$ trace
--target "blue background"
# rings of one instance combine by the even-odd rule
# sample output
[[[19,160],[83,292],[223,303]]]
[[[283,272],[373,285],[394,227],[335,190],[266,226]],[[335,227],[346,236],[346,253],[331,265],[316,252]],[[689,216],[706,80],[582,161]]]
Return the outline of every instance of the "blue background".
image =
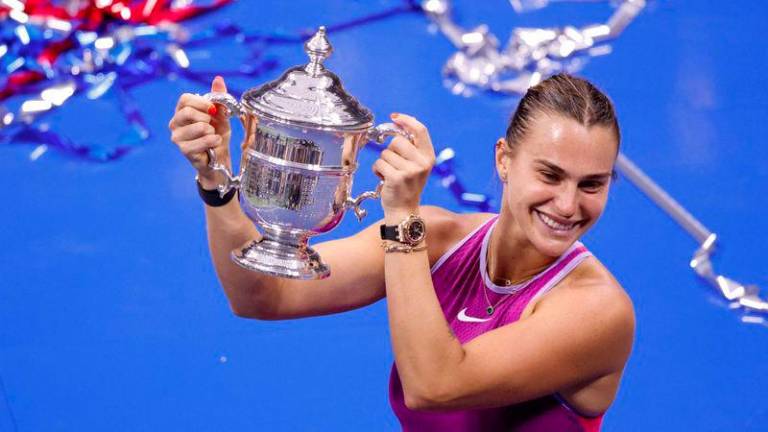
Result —
[[[0,146],[0,167],[6,187],[0,225],[0,431],[151,430],[398,430],[386,397],[391,360],[385,302],[351,313],[285,322],[250,321],[232,316],[209,261],[202,208],[194,187],[193,170],[170,142],[166,126],[180,92],[206,92],[206,87],[172,76],[148,82],[132,91],[152,133],[148,141],[114,163],[92,163],[52,150],[31,161],[32,145]],[[614,53],[592,60],[581,73],[601,86],[615,101],[623,128],[625,153],[721,238],[715,269],[737,280],[768,287],[768,277],[760,254],[768,242],[764,195],[768,184],[766,137],[768,112],[765,35],[760,29],[768,15],[768,3],[762,2],[652,2],[614,44]],[[606,214],[584,241],[618,278],[635,302],[638,325],[635,346],[616,402],[605,417],[604,431],[768,430],[768,330],[765,325],[747,324],[686,266],[697,244],[629,182],[620,178],[613,188]],[[455,147],[457,171],[471,191],[497,196],[500,191],[492,172],[492,148],[518,100],[500,96],[457,97],[443,87],[439,71],[454,49],[441,35],[431,33],[425,16],[414,12],[331,34],[335,52],[327,65],[343,78],[346,88],[383,121],[392,110],[413,114],[429,126],[436,148]],[[225,19],[237,19],[248,30],[294,34],[303,29],[340,22],[399,4],[393,1],[296,1],[288,2],[238,2],[188,24],[198,29]],[[520,16],[504,0],[455,1],[456,17],[467,28],[484,22],[504,42],[513,26],[583,25],[606,20],[613,10],[607,3],[558,4]],[[127,124],[108,95],[94,102],[78,96],[48,119],[62,134],[110,144]],[[298,43],[267,47],[266,54],[280,64],[257,81],[228,80],[241,89],[257,85],[306,58]],[[229,43],[191,54],[193,68],[239,62],[241,46]],[[434,179],[427,187],[422,201],[461,211],[453,197]],[[377,182],[369,169],[377,154],[365,150],[354,189],[359,193]],[[349,235],[362,227],[349,215],[326,239]],[[369,223],[382,215],[378,205],[370,202]]]

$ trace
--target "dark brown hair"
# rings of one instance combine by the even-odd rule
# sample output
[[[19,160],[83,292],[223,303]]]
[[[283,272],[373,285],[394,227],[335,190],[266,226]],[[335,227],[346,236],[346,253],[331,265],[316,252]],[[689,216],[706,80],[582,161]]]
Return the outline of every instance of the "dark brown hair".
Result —
[[[613,105],[609,98],[589,81],[564,73],[559,73],[548,78],[537,85],[530,87],[519,103],[507,129],[505,138],[510,150],[514,150],[528,131],[531,123],[536,115],[542,113],[561,115],[574,120],[588,128],[595,125],[608,127],[614,130],[618,146],[621,140],[620,130]]]

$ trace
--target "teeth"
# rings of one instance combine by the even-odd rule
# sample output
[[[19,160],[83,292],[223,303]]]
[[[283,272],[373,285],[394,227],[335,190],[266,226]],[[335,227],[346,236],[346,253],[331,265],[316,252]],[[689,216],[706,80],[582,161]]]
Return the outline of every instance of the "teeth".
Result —
[[[536,211],[542,221],[548,226],[552,228],[552,229],[566,231],[572,229],[576,225],[575,223],[566,225],[557,222],[543,213]]]

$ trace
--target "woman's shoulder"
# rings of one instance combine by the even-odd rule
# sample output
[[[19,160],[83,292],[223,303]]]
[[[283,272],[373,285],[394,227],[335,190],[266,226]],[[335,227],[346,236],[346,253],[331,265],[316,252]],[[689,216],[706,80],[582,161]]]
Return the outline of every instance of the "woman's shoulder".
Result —
[[[606,313],[612,311],[625,317],[624,325],[634,325],[634,306],[630,297],[623,287],[608,269],[594,256],[590,256],[577,266],[561,281],[551,290],[530,304],[523,316],[527,316],[546,304],[556,304],[571,305],[578,304],[581,309],[587,308]]]
[[[608,269],[595,256],[590,256],[579,265],[560,283],[560,287],[552,292],[549,296],[544,296],[541,300],[546,301],[545,297],[550,297],[549,301],[560,301],[571,305],[578,304],[580,308],[588,309],[618,318],[620,325],[634,327],[634,306],[630,297],[623,287]]]
[[[427,243],[429,248],[430,262],[433,264],[453,246],[495,215],[492,213],[458,213],[436,206],[420,206],[420,215],[424,218],[427,229]]]
[[[564,282],[572,289],[579,290],[587,290],[616,295],[626,295],[625,290],[614,276],[604,264],[595,256],[591,256],[584,260],[582,265],[577,266]]]

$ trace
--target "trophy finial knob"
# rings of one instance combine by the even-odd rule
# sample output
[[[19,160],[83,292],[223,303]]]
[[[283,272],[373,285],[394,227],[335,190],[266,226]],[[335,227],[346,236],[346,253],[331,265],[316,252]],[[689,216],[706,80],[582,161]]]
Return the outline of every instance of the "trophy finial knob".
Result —
[[[326,26],[320,26],[316,34],[305,43],[305,51],[309,57],[310,61],[305,70],[309,73],[314,76],[323,71],[325,67],[321,64],[325,59],[329,57],[333,50],[333,48],[326,36]]]

